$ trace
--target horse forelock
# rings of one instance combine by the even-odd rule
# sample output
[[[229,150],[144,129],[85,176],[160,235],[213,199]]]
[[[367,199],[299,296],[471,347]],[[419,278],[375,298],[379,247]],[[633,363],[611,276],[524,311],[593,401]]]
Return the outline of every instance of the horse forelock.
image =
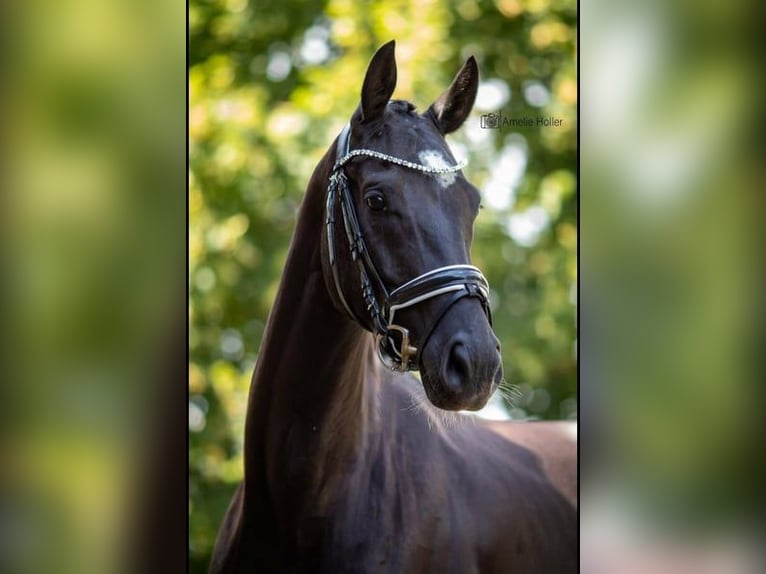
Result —
[[[389,103],[389,110],[399,113],[405,113],[411,115],[416,115],[416,106],[412,103],[408,101],[404,100],[391,100]]]
[[[374,121],[366,122],[360,120],[359,110],[352,116],[351,149],[367,148],[410,161],[436,167],[455,164],[455,160],[448,144],[429,112],[419,114],[415,105],[405,100],[391,100],[382,116]],[[421,155],[427,153],[428,162]]]

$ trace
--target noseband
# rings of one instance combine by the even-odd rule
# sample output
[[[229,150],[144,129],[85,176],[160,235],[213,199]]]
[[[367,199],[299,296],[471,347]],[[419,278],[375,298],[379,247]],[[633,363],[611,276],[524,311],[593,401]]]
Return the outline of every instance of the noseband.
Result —
[[[412,162],[373,150],[363,149],[350,150],[350,124],[347,124],[338,138],[335,163],[329,181],[326,210],[326,229],[330,263],[336,291],[341,302],[351,318],[365,329],[367,325],[353,312],[344,295],[339,277],[335,239],[335,204],[339,204],[352,259],[358,267],[363,300],[372,320],[379,355],[383,363],[394,371],[418,370],[419,350],[411,344],[408,329],[394,323],[396,312],[436,297],[448,294],[430,330],[419,349],[423,348],[441,319],[456,302],[465,297],[478,298],[491,325],[488,282],[478,268],[470,265],[451,265],[431,270],[408,281],[388,292],[373,262],[366,246],[344,169],[346,163],[358,156],[368,156],[427,174],[440,174],[458,172],[467,162],[443,168],[436,168]],[[382,297],[379,302],[376,292]]]

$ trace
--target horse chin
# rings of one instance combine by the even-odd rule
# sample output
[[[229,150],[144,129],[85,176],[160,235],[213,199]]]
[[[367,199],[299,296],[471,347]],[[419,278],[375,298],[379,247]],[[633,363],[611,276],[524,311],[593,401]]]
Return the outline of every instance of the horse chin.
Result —
[[[431,403],[436,407],[442,410],[451,411],[459,411],[463,410],[472,411],[478,411],[484,407],[497,387],[495,383],[488,385],[477,385],[475,390],[468,392],[464,391],[457,393],[451,390],[441,381],[436,377],[432,377],[427,369],[421,368],[421,378],[425,393]]]

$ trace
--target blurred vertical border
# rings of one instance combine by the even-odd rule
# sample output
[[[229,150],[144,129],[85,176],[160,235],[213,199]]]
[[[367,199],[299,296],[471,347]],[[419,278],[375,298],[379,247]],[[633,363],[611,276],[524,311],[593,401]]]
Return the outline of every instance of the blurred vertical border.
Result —
[[[0,462],[0,572],[184,572],[186,560],[186,187],[186,88],[185,55],[186,13],[184,3],[80,0],[3,3],[1,104],[2,172],[2,388]]]
[[[764,78],[762,36],[763,4],[754,2],[608,2],[589,0],[582,3],[582,137],[581,170],[582,312],[581,337],[582,363],[580,435],[582,459],[581,530],[582,569],[592,572],[625,572],[737,574],[764,572],[764,472],[762,443],[764,318],[764,167],[762,98]]]

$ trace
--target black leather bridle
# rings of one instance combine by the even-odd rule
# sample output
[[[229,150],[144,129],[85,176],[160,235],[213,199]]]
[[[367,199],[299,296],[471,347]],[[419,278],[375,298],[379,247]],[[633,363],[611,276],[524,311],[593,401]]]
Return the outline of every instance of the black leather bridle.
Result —
[[[329,182],[326,209],[326,228],[329,257],[335,289],[342,304],[352,319],[365,329],[367,324],[353,312],[344,295],[338,273],[335,232],[335,205],[339,205],[352,259],[358,267],[363,300],[372,320],[372,326],[376,336],[378,353],[384,364],[396,371],[418,370],[419,350],[410,343],[408,329],[394,323],[396,312],[436,297],[448,295],[437,314],[431,328],[420,346],[422,350],[441,319],[456,302],[465,297],[477,297],[481,303],[488,320],[492,322],[489,301],[489,284],[479,269],[470,265],[451,265],[431,270],[404,283],[389,293],[374,264],[365,243],[344,167],[353,157],[364,156],[371,157],[428,174],[455,173],[464,167],[465,162],[452,166],[437,168],[415,163],[373,150],[361,149],[350,150],[350,124],[346,124],[338,139],[335,162]],[[376,292],[382,298],[379,302]]]

